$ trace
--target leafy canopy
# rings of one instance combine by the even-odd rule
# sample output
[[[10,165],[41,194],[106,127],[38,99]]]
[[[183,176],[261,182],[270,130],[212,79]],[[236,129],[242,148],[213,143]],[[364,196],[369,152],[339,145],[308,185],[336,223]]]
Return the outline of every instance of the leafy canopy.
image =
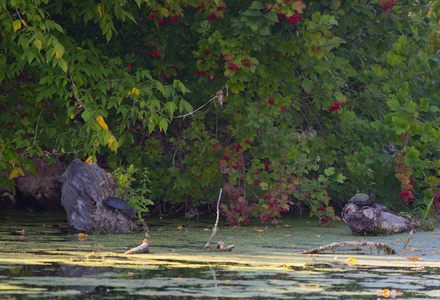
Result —
[[[223,201],[223,211],[232,224],[249,223],[251,215],[272,222],[298,202],[304,203],[324,222],[337,219],[332,206],[339,208],[358,190],[365,192],[374,191],[379,201],[399,209],[422,204],[434,197],[437,206],[440,193],[439,169],[438,93],[439,61],[431,47],[440,14],[437,2],[384,0],[360,1],[329,0],[304,2],[299,0],[246,1],[143,1],[110,0],[100,1],[0,0],[0,31],[2,38],[0,53],[0,132],[0,170],[7,171],[0,184],[13,186],[13,178],[35,170],[29,158],[39,154],[53,164],[57,160],[79,158],[105,158],[108,169],[120,172],[121,168],[136,176],[144,192],[147,172],[151,199],[176,203],[187,202],[198,206],[215,200],[221,186],[230,198]]]

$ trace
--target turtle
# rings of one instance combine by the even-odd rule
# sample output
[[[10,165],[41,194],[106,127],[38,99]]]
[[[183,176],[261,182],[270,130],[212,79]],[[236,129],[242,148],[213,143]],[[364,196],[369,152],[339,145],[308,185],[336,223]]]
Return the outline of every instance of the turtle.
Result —
[[[116,210],[122,213],[128,217],[132,220],[134,219],[134,215],[137,214],[138,210],[131,207],[129,203],[124,200],[120,198],[114,197],[109,197],[105,199],[101,202],[108,208]]]
[[[362,206],[371,206],[374,204],[374,200],[373,193],[372,193],[368,196],[367,194],[363,193],[358,193],[352,197],[349,201],[349,203],[351,203]]]

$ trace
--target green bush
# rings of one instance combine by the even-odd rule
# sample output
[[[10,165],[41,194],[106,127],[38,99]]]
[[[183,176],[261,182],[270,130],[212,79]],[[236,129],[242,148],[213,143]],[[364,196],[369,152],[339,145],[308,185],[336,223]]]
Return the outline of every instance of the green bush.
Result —
[[[439,62],[433,46],[440,14],[438,4],[427,1],[398,1],[388,0],[356,1],[331,0],[303,2],[299,0],[248,1],[145,1],[109,0],[98,3],[88,1],[0,0],[0,30],[3,40],[0,51],[1,167],[11,176],[1,178],[0,183],[11,185],[13,177],[32,170],[27,159],[34,155],[45,155],[48,160],[105,157],[111,170],[132,168],[149,171],[149,185],[139,184],[150,191],[149,200],[199,205],[216,201],[219,189],[223,187],[230,199],[223,198],[223,211],[232,224],[249,222],[252,216],[273,222],[294,203],[303,201],[324,222],[337,219],[333,207],[340,209],[356,191],[375,192],[377,201],[399,210],[412,210],[440,192],[439,169],[438,91]],[[130,172],[139,182],[145,174]]]

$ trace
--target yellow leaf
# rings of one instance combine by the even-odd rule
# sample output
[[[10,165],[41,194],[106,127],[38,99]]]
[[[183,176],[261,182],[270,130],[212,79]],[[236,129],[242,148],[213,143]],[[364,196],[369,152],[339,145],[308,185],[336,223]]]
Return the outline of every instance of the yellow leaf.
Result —
[[[160,132],[162,132],[162,128],[163,130],[162,126],[159,126]]]
[[[284,267],[289,268],[292,266],[289,264],[284,263],[283,266]]]
[[[99,244],[98,243],[98,247],[105,247],[103,245]]]
[[[110,136],[110,137],[107,142],[110,147],[110,149],[112,152],[116,152],[117,146],[118,148],[118,143],[116,139],[115,140],[114,136]]]
[[[71,120],[72,119],[74,119],[74,117],[75,117],[73,113],[70,115]]]
[[[399,239],[394,240],[397,242],[398,242],[402,241]]]
[[[132,90],[132,93],[138,95],[140,95],[140,92],[138,88],[134,87]]]
[[[63,152],[64,154],[65,150],[64,148],[63,148],[61,148],[61,152]]]
[[[80,47],[76,47],[76,49],[81,50],[83,49]]]
[[[85,162],[87,163],[85,164],[92,165],[93,163],[93,159],[90,155]]]
[[[352,262],[356,262],[358,260],[354,258],[350,258],[346,261]]]
[[[180,230],[184,227],[181,225],[180,225],[176,228],[179,230]]]
[[[113,137],[115,136],[110,136],[110,137],[107,142],[110,146],[114,141],[115,141],[117,140]]]
[[[413,261],[417,261],[420,259],[416,256],[412,256],[414,257],[407,257],[405,258]]]
[[[103,116],[98,116],[96,119],[96,120],[101,127],[108,130],[108,126],[107,125],[102,117]]]
[[[19,176],[24,176],[24,173],[21,167],[17,167],[12,170],[11,171],[9,179],[11,179],[15,178]]]
[[[20,21],[21,20],[16,20],[12,23],[14,32],[15,32],[21,28],[22,24]]]
[[[264,230],[259,230],[255,228],[254,228],[256,232],[264,232]]]
[[[97,11],[100,17],[102,17],[102,10],[100,6],[98,6]]]
[[[22,24],[26,27],[27,27],[27,24],[25,20],[21,20]]]

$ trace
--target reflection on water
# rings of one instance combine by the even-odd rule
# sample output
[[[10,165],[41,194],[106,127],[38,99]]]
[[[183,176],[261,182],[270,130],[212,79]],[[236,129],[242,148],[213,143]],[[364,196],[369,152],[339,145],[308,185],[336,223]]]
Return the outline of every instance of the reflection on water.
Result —
[[[82,298],[105,298],[194,299],[275,298],[284,299],[301,298],[314,299],[355,299],[378,298],[378,290],[387,290],[396,292],[399,299],[410,298],[430,298],[435,299],[440,297],[440,270],[432,268],[418,269],[391,268],[385,269],[368,267],[344,270],[327,265],[321,265],[302,270],[287,269],[283,272],[269,270],[256,272],[227,270],[218,265],[198,268],[180,268],[124,269],[109,267],[93,267],[56,264],[47,265],[0,265],[0,287],[2,298],[23,299],[45,298],[59,296]]]

